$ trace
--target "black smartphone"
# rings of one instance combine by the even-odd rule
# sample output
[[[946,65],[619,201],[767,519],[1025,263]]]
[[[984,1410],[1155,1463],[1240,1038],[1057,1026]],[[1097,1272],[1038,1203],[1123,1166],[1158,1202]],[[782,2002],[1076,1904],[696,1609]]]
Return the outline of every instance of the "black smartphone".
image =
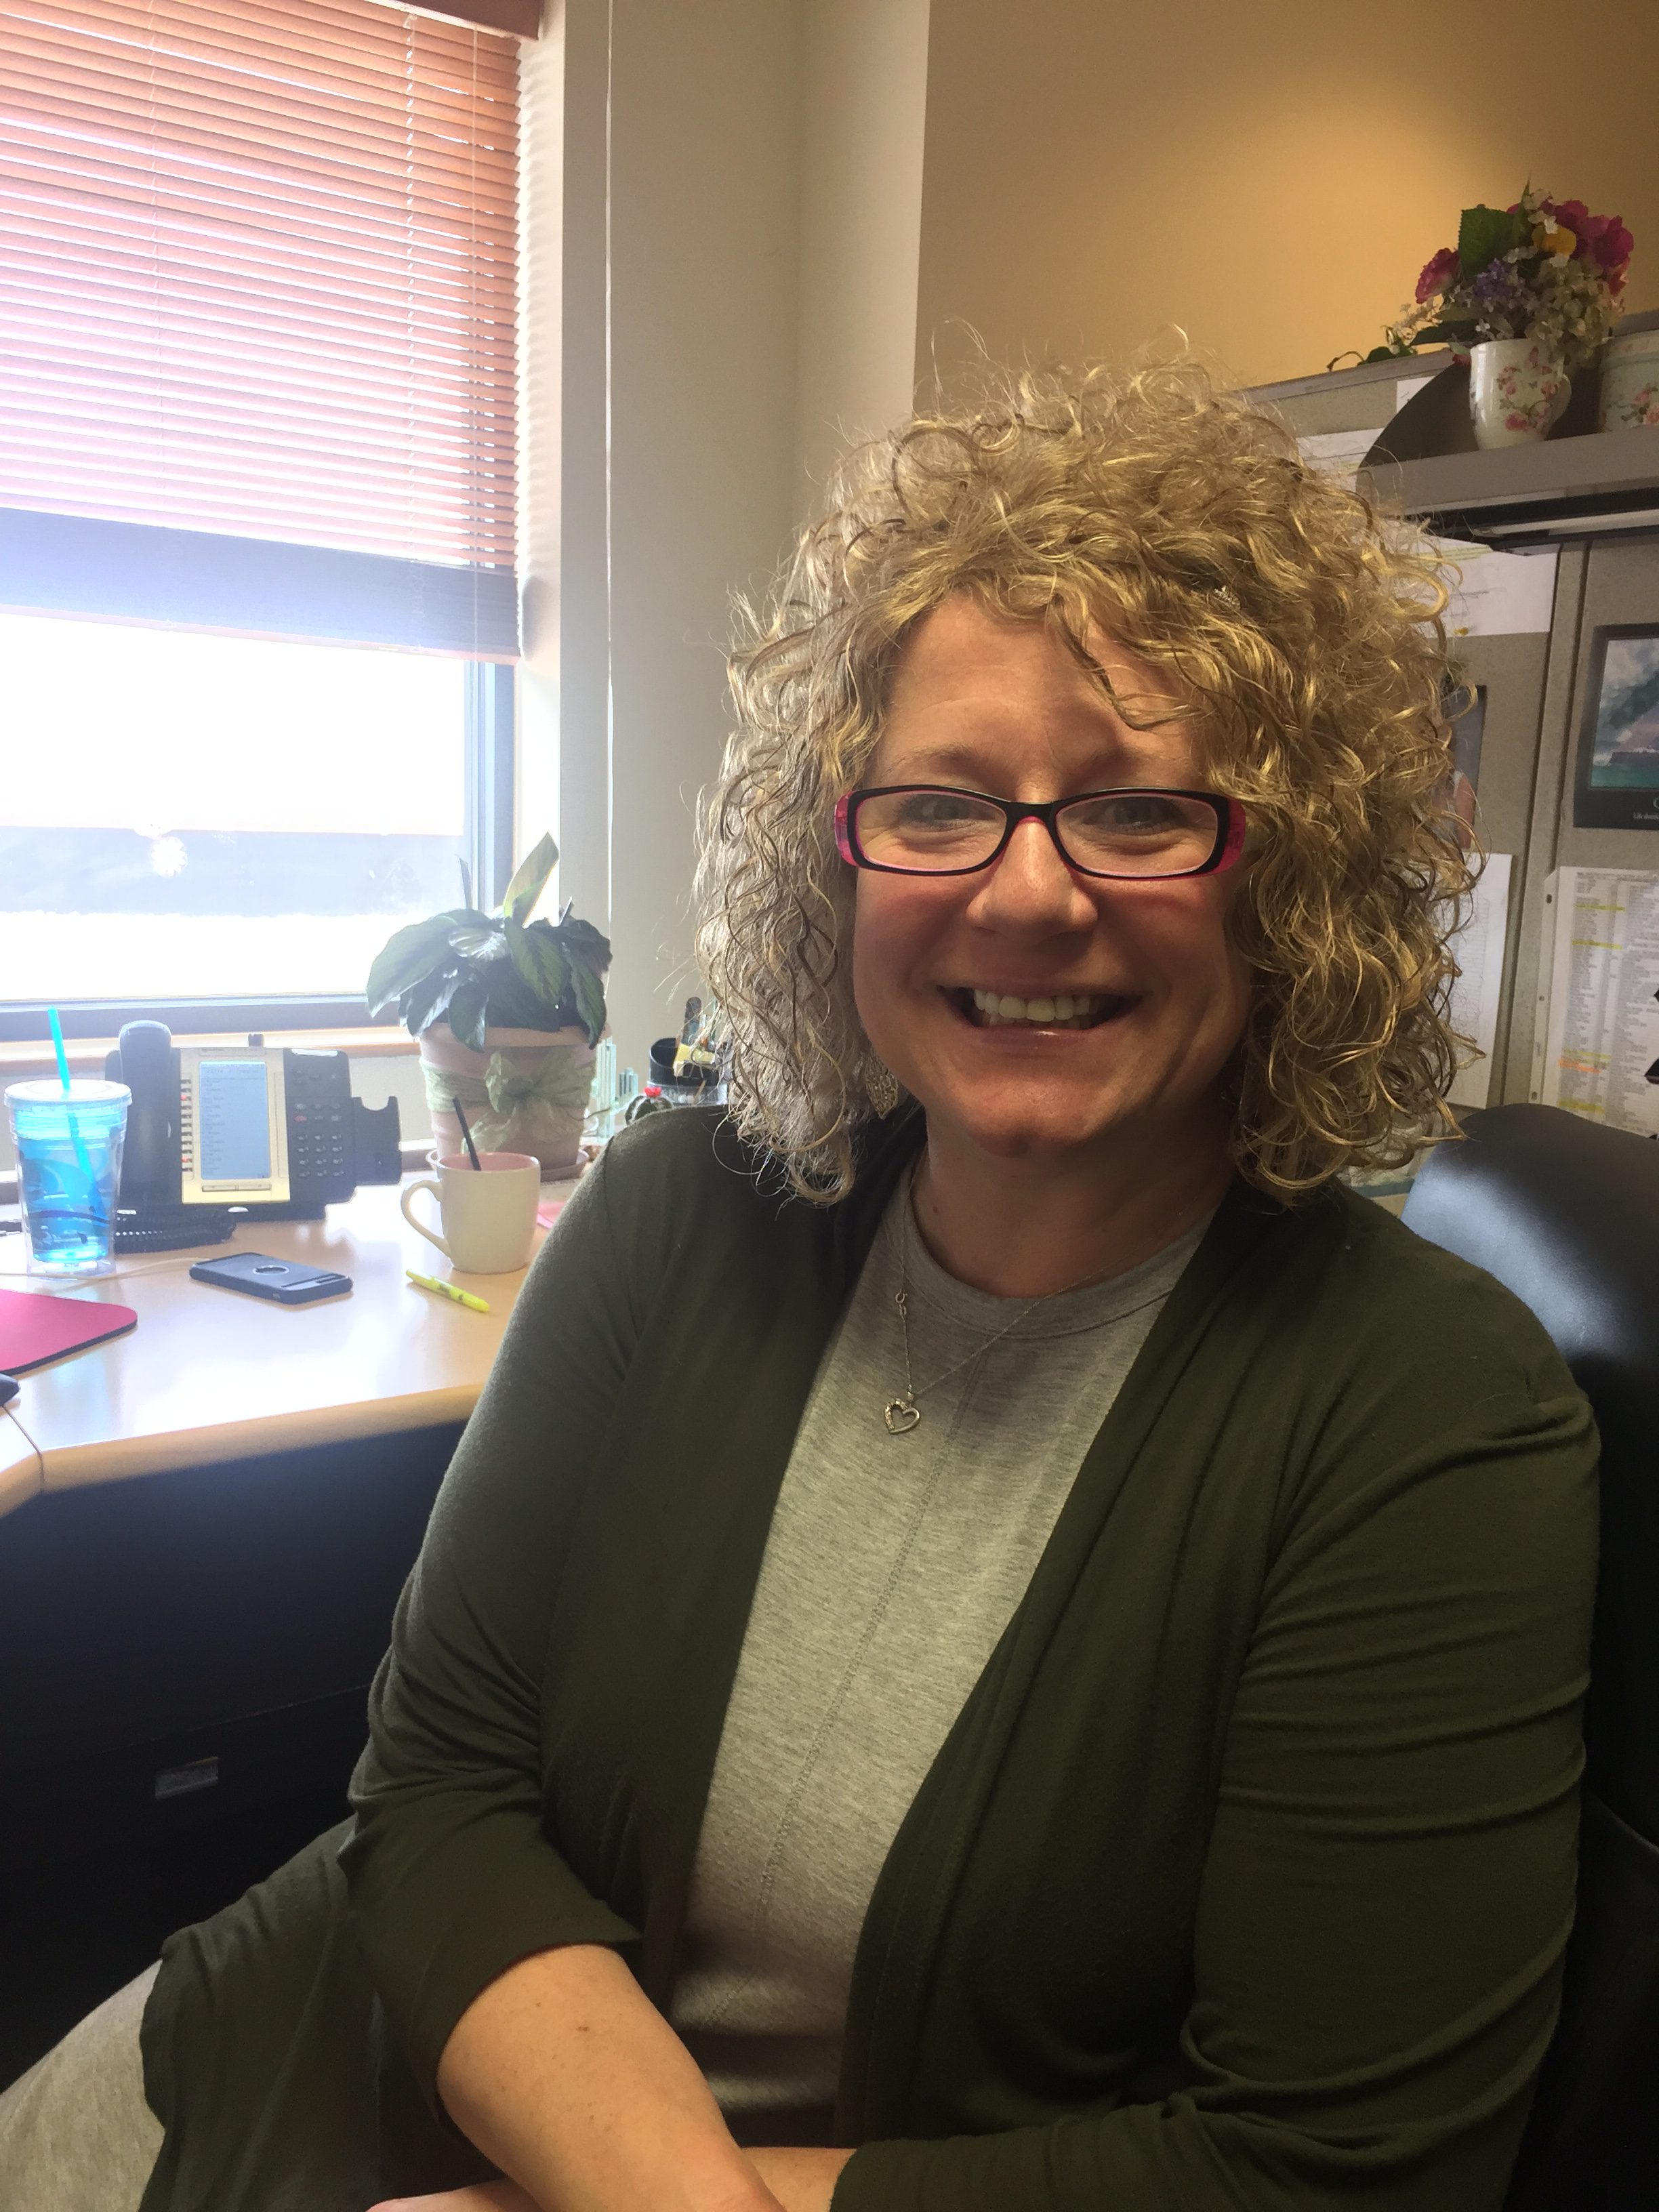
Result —
[[[244,1253],[194,1263],[188,1273],[195,1279],[291,1306],[342,1295],[352,1290],[352,1279],[345,1274],[284,1261],[258,1253]]]

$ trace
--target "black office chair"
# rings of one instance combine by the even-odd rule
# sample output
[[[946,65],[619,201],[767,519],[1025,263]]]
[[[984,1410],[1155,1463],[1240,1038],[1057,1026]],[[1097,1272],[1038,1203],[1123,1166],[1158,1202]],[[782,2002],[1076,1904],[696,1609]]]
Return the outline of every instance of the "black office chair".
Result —
[[[1467,1116],[1468,1141],[1435,1147],[1419,1173],[1402,1217],[1413,1231],[1489,1271],[1525,1302],[1544,1324],[1592,1405],[1601,1437],[1601,1553],[1586,1734],[1588,1758],[1576,1928],[1569,1948],[1563,2003],[1504,2212],[1651,2212],[1659,2201],[1659,1142],[1591,1124],[1558,1108],[1514,1104]]]

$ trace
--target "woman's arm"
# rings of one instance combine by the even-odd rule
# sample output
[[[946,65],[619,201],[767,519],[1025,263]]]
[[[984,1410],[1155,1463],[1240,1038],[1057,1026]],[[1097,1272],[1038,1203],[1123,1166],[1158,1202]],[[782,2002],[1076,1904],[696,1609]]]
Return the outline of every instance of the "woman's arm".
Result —
[[[850,2151],[812,2148],[739,2151],[690,2055],[610,1949],[577,1945],[522,1961],[482,1993],[459,2021],[439,2064],[439,2085],[447,2109],[468,2136],[514,2180],[377,2207],[375,2212],[827,2212],[836,2179]]]
[[[549,2212],[778,2212],[777,2203],[734,2142],[703,2079],[684,2047],[612,1950],[577,1945],[522,1960],[485,1990],[464,2013],[443,2052],[437,2079],[446,2109],[470,2138]]]
[[[483,1394],[447,1474],[392,1624],[391,1644],[369,1695],[369,1740],[351,1784],[356,1830],[340,1852],[356,1933],[394,2036],[409,2057],[421,2090],[434,2100],[438,2060],[459,2017],[480,1993],[520,1960],[562,1944],[629,1942],[636,1931],[583,1884],[545,1833],[540,1739],[544,1662],[553,1607],[574,1525],[589,1490],[635,1340],[623,1243],[612,1228],[604,1160],[583,1181],[531,1269]]]

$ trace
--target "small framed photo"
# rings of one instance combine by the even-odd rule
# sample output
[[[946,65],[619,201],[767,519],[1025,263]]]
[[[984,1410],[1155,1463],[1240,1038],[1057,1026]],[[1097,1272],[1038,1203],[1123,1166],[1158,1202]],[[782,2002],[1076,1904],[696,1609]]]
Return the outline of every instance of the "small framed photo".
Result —
[[[1575,827],[1659,830],[1659,623],[1607,625],[1595,629],[1589,643],[1583,714],[1578,744],[1573,815]]]

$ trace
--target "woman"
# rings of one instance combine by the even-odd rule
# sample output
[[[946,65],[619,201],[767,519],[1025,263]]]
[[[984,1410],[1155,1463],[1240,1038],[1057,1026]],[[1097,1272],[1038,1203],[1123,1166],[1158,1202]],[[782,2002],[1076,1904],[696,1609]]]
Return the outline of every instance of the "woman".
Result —
[[[1553,2022],[1571,1902],[1596,1450],[1589,1411],[1536,1322],[1504,1290],[1343,1188],[1340,1169],[1400,1157],[1400,1127],[1434,1121],[1453,1064],[1438,920],[1469,880],[1446,821],[1443,661],[1427,572],[1264,421],[1175,370],[1024,384],[973,413],[922,420],[856,459],[735,671],[738,726],[707,825],[703,959],[732,1033],[734,1112],[664,1115],[615,1140],[540,1256],[439,1501],[374,1692],[354,1822],[169,1949],[143,2023],[148,2098],[167,2130],[143,2207],[538,2206],[563,2212],[892,2212],[1497,2208]]]

